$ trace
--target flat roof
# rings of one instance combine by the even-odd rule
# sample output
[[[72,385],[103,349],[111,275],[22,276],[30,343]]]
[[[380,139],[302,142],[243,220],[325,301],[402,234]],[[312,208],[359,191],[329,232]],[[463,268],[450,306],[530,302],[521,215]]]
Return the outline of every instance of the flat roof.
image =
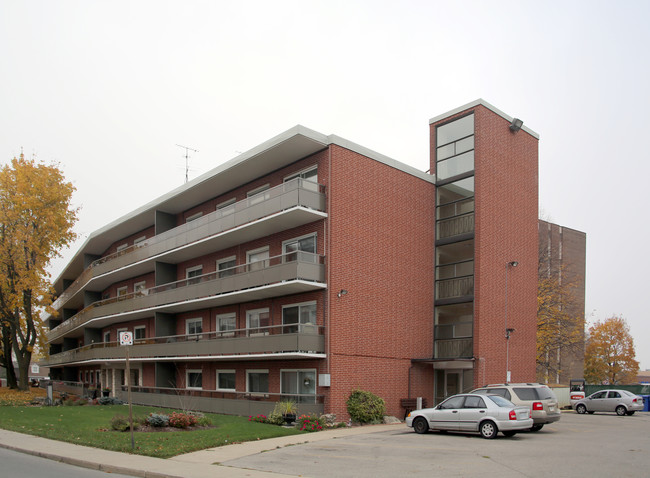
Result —
[[[494,106],[483,99],[480,98],[471,102],[430,119],[428,124],[432,124],[479,105],[483,106],[510,122],[515,118],[506,114]],[[539,134],[527,127],[524,122],[524,124],[521,129],[525,131],[537,139],[539,139]]]

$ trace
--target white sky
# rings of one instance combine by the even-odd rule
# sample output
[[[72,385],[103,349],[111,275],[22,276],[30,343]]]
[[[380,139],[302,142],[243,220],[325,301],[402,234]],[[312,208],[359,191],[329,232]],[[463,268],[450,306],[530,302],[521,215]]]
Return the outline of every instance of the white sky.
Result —
[[[184,152],[177,143],[200,150],[190,158],[190,179],[299,123],[325,134],[335,134],[425,171],[428,167],[428,119],[481,97],[540,134],[540,209],[549,220],[587,233],[587,318],[592,322],[619,313],[629,323],[642,369],[650,368],[650,334],[644,281],[650,265],[643,245],[650,235],[650,223],[644,206],[649,168],[647,141],[650,124],[649,1],[364,1],[22,1],[0,0],[0,161],[7,162],[24,147],[24,152],[46,162],[58,161],[77,189],[74,202],[83,207],[76,230],[83,238],[52,267],[55,277],[89,233],[184,182]]]

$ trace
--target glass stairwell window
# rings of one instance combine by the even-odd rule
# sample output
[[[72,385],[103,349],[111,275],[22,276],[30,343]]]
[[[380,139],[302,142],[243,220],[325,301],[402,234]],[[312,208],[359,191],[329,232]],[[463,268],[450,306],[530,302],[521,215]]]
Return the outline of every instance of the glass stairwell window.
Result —
[[[436,202],[437,206],[436,211],[436,239],[439,240],[465,234],[470,234],[474,232],[474,178],[470,177],[442,186],[437,187],[436,194],[437,195]]]

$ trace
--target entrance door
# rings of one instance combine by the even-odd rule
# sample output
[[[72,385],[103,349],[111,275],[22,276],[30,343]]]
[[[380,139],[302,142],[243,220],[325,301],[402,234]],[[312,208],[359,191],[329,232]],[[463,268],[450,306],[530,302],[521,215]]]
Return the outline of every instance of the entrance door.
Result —
[[[446,370],[445,373],[445,398],[462,392],[462,377],[460,372],[456,371],[450,371]]]

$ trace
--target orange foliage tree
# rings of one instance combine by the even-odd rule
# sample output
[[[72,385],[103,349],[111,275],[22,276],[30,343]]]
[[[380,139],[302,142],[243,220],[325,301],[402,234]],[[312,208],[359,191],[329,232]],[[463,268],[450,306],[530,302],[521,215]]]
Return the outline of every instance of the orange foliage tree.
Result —
[[[51,306],[53,300],[49,273],[46,269],[53,258],[60,256],[60,250],[69,245],[77,237],[72,229],[79,211],[71,206],[72,193],[75,189],[71,183],[67,182],[58,166],[41,164],[25,158],[22,154],[0,169],[0,326],[2,337],[0,352],[0,363],[7,368],[8,386],[28,390],[28,370],[32,355],[37,344],[44,348],[44,326],[40,318],[40,313]],[[17,362],[20,381],[16,381],[12,360],[12,352]]]
[[[639,364],[635,359],[635,350],[633,338],[630,334],[628,325],[622,317],[614,316],[603,321],[599,321],[589,328],[585,356],[585,379],[587,383],[600,384],[607,381],[610,385],[635,383],[639,368]]]

